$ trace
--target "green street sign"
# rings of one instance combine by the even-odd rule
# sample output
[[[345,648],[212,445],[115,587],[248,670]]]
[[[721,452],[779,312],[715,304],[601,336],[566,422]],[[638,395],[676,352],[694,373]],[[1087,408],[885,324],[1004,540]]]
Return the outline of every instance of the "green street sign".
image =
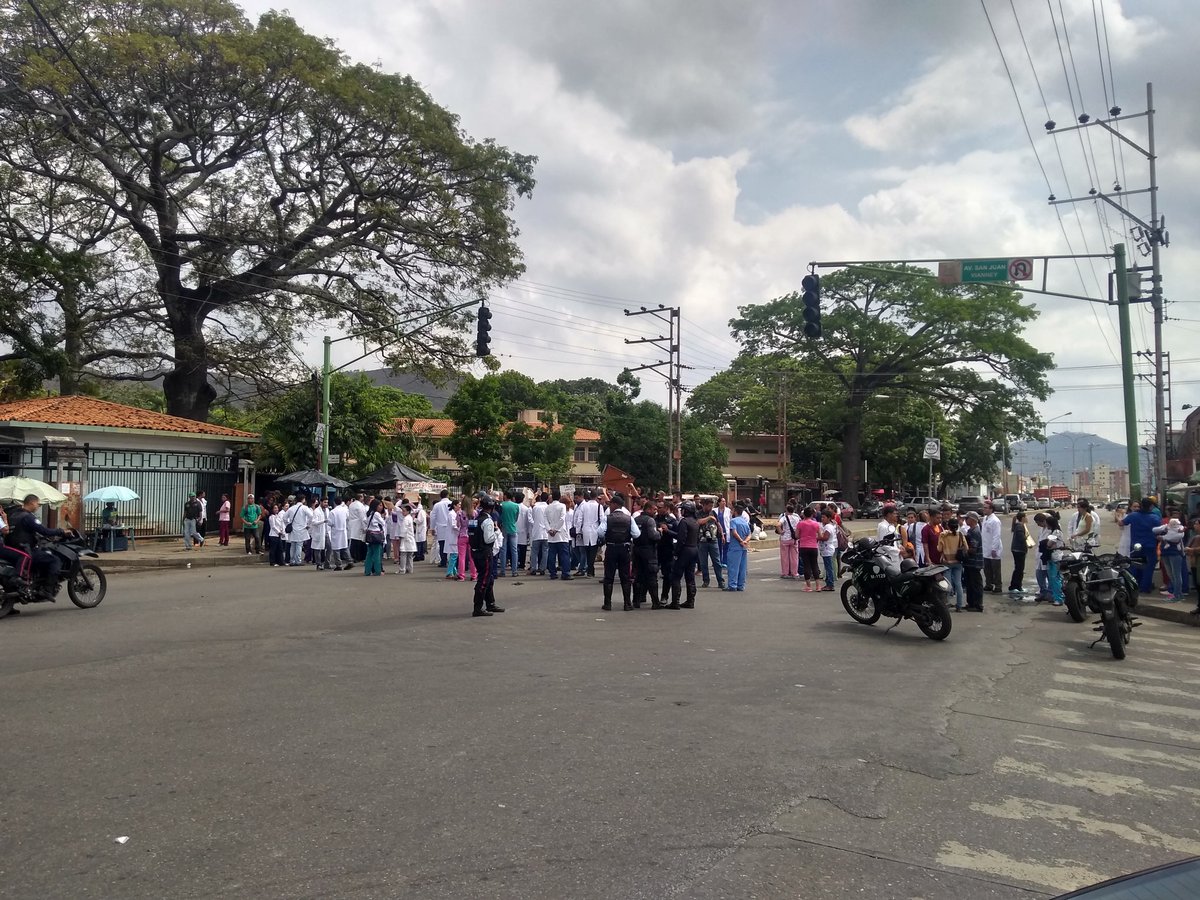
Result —
[[[1004,282],[1009,280],[1009,259],[975,259],[962,261],[962,274],[961,279],[963,283],[973,283]]]

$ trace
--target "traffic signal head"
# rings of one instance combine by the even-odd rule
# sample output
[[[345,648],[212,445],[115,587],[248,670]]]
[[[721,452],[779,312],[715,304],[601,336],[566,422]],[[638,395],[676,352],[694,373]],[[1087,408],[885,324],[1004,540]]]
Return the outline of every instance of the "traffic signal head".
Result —
[[[475,356],[482,358],[490,356],[490,335],[492,314],[489,308],[482,304],[477,314],[477,338]]]
[[[820,277],[815,274],[808,274],[803,279],[801,284],[803,292],[802,297],[804,305],[803,315],[805,323],[804,327],[805,335],[811,339],[819,339],[822,335],[820,301]]]

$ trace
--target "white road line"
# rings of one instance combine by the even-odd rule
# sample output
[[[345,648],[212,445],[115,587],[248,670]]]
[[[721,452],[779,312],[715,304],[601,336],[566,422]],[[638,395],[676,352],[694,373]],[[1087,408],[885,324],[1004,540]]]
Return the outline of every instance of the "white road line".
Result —
[[[1166,768],[1183,772],[1200,772],[1200,755],[1190,756],[1180,751],[1170,753],[1141,747],[1117,747],[1100,744],[1090,744],[1085,747],[1089,752],[1094,752],[1125,763],[1138,764],[1159,768]]]
[[[1139,795],[1163,801],[1178,797],[1177,791],[1149,786],[1143,779],[1132,776],[1089,770],[1074,770],[1070,772],[1055,771],[1040,763],[1022,761],[1012,757],[1002,756],[994,763],[993,770],[996,774],[1026,777],[1070,788],[1079,788],[1104,797]]]
[[[950,841],[943,844],[937,856],[937,862],[944,866],[974,871],[1009,879],[1045,885],[1060,891],[1071,890],[1104,880],[1108,876],[1097,872],[1076,861],[1059,858],[1052,864],[1017,859],[992,849],[975,850],[955,841]]]
[[[1080,702],[1106,705],[1116,711],[1169,716],[1200,721],[1200,709],[1186,708],[1106,696],[1053,689],[1049,689],[1042,694],[1048,699],[1069,702]],[[1200,733],[1194,733],[1195,739],[1200,739]]]
[[[1149,694],[1170,697],[1178,697],[1188,699],[1198,698],[1195,691],[1156,685],[1140,684],[1114,679],[1075,675],[1060,673],[1054,673],[1052,678],[1055,683]]]
[[[1115,671],[1112,667],[1103,666],[1103,672],[1105,676],[1134,681],[1143,679],[1191,685],[1200,687],[1200,679],[1188,678],[1172,674],[1168,675],[1149,672],[1143,669],[1129,666],[1126,662],[1121,665],[1119,671]],[[1099,673],[1102,667],[1096,663],[1090,663],[1067,661],[1061,661],[1058,666],[1062,668]]]
[[[1132,843],[1200,856],[1200,840],[1166,833],[1144,823],[1137,822],[1130,824],[1105,821],[1086,815],[1079,807],[1017,797],[1008,797],[998,804],[970,803],[971,810],[998,818],[1017,821],[1043,820],[1064,828],[1073,828],[1077,831],[1094,836],[1114,836]]]
[[[1155,636],[1156,637],[1144,636],[1138,633],[1137,637],[1144,643],[1192,652],[1200,651],[1200,640],[1190,640],[1186,639]]]

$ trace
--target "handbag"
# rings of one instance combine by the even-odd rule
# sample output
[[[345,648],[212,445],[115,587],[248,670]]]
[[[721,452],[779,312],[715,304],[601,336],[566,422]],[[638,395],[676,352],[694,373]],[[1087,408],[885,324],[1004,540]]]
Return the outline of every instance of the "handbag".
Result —
[[[367,530],[365,535],[367,544],[380,545],[384,544],[385,542],[384,530],[381,528],[377,530]]]
[[[1024,525],[1025,536],[1026,546],[1027,550],[1033,548],[1035,544],[1029,532],[1027,525]]]

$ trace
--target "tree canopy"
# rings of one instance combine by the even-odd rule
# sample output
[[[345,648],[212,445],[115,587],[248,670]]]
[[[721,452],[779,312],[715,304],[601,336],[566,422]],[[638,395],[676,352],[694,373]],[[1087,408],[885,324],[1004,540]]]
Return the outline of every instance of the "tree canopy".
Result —
[[[735,366],[724,380],[698,387],[692,407],[717,421],[761,428],[766,406],[752,393],[745,407],[732,396],[731,385],[764,384],[762,359],[796,358],[809,401],[807,412],[820,440],[839,449],[842,490],[852,497],[858,492],[866,439],[870,438],[873,453],[892,447],[896,441],[913,442],[903,450],[919,460],[920,404],[909,410],[908,398],[921,398],[939,410],[949,429],[942,478],[947,482],[994,473],[997,448],[1013,437],[1037,436],[1038,418],[1033,402],[1049,396],[1046,373],[1052,366],[1051,355],[1037,351],[1021,334],[1038,313],[1007,285],[968,285],[946,287],[900,266],[868,269],[845,269],[822,278],[823,338],[813,341],[804,337],[803,302],[796,292],[759,305],[743,306],[730,324],[738,341],[754,359]],[[915,426],[902,433],[882,418],[868,429],[873,416],[887,416],[889,407],[879,400],[891,400]],[[895,459],[889,465],[901,472]]]
[[[99,367],[122,377],[162,376],[169,413],[204,420],[216,395],[208,378],[214,368],[257,380],[299,380],[284,351],[315,325],[357,333],[403,366],[456,367],[471,358],[465,341],[470,315],[448,311],[522,272],[512,208],[516,198],[532,192],[534,158],[464,134],[456,117],[438,104],[412,79],[352,63],[329,41],[307,34],[287,15],[270,11],[251,24],[229,0],[45,0],[43,7],[57,34],[50,34],[26,4],[11,4],[0,15],[0,184],[11,203],[0,206],[0,264],[16,259],[17,276],[5,289],[31,297],[43,316],[11,351],[75,376]],[[111,341],[112,319],[79,322],[69,307],[81,288],[91,297],[121,299],[138,313],[117,324],[137,341]],[[82,329],[79,347],[54,361],[48,348],[67,344],[72,329]],[[412,319],[439,323],[410,337]],[[27,265],[40,252],[43,273]],[[95,356],[106,344],[123,352]]]

